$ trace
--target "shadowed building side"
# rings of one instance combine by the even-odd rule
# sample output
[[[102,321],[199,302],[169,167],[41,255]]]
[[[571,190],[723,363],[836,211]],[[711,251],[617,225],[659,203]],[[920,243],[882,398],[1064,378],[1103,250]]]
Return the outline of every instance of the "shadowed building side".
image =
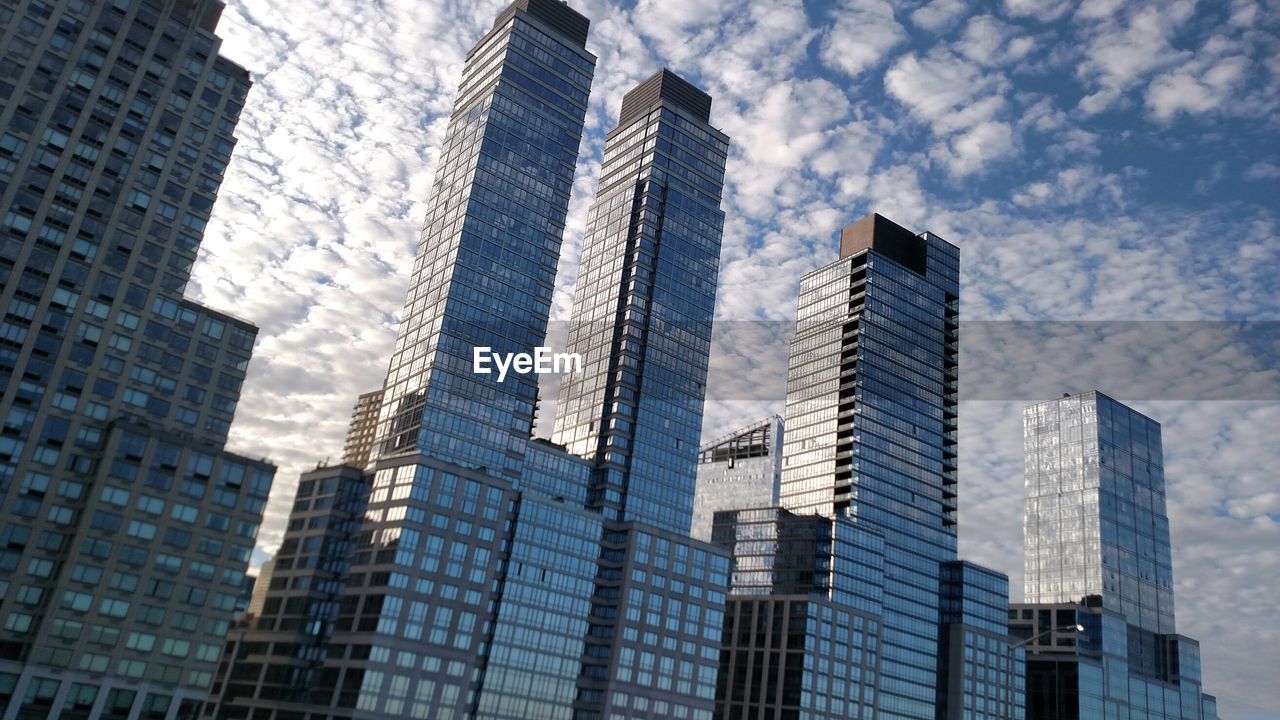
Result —
[[[250,87],[249,72],[220,55],[215,27],[224,4],[215,0],[105,2],[16,0],[0,4],[0,244],[0,471],[0,718],[194,718],[209,690],[227,630],[241,604],[245,575],[275,471],[269,462],[228,453],[226,444],[257,332],[254,325],[183,298],[236,139],[233,134]]]

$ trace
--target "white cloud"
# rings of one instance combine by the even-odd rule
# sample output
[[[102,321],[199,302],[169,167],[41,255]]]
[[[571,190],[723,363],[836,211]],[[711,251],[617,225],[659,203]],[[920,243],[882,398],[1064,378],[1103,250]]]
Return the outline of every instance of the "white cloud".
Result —
[[[886,72],[885,83],[888,93],[908,106],[916,117],[927,122],[941,141],[929,152],[929,157],[942,164],[953,177],[962,177],[982,171],[989,163],[1009,156],[1016,146],[1017,139],[1011,125],[999,119],[1006,104],[1003,93],[1008,83],[1002,76],[985,71],[978,63],[958,57],[945,48],[937,48],[923,58],[908,54]]]
[[[1244,172],[1244,177],[1249,180],[1266,180],[1280,178],[1280,166],[1269,162],[1259,161],[1250,165]]]
[[[913,114],[925,121],[945,129],[954,129],[953,116],[972,107],[975,102],[1000,97],[997,93],[1003,88],[1003,82],[999,75],[986,73],[975,63],[959,58],[944,48],[937,48],[922,58],[912,54],[901,58],[885,74],[885,85],[890,95],[909,107]]]
[[[1176,0],[1141,6],[1130,12],[1125,25],[1108,20],[1091,26],[1086,36],[1093,37],[1084,50],[1084,56],[1078,72],[1082,79],[1095,89],[1081,100],[1079,108],[1087,113],[1096,113],[1107,109],[1127,91],[1143,80],[1152,72],[1186,59],[1190,54],[1171,47],[1172,36],[1190,17],[1195,5],[1194,0]]]
[[[983,121],[950,139],[945,146],[939,144],[931,151],[930,156],[944,165],[953,176],[961,177],[975,173],[983,169],[988,163],[1011,155],[1016,147],[1011,127],[1006,123],[994,121]]]
[[[726,119],[725,129],[735,141],[737,152],[731,157],[727,180],[734,184],[740,208],[754,217],[763,217],[775,211],[778,204],[791,205],[797,204],[788,181],[797,182],[809,159],[828,142],[828,130],[847,116],[849,103],[841,90],[826,79],[782,81],[768,89],[744,115]]]
[[[1039,132],[1049,132],[1065,128],[1068,120],[1066,113],[1055,106],[1054,99],[1048,96],[1037,97],[1031,94],[1021,97],[1023,108],[1018,122],[1019,126],[1033,129]]]
[[[1254,0],[1232,0],[1231,4],[1231,12],[1229,20],[1229,24],[1238,28],[1250,29],[1256,27],[1258,17],[1261,12],[1258,2]]]
[[[1120,178],[1113,174],[1102,173],[1098,168],[1090,166],[1078,166],[1060,170],[1052,181],[1036,182],[1013,194],[1012,201],[1015,205],[1026,207],[1048,204],[1060,206],[1077,205],[1087,201],[1093,201],[1117,206],[1123,204],[1123,187]],[[1096,205],[1090,208],[1096,210]]]
[[[856,76],[879,63],[893,47],[905,40],[906,34],[900,24],[895,20],[893,6],[885,0],[845,0],[843,7],[834,11],[834,23],[823,40],[821,56],[826,65],[849,76]]]
[[[636,3],[635,14],[641,21],[635,26],[648,35],[657,35],[683,31],[695,26],[715,25],[732,6],[740,4],[737,0],[640,0]]]
[[[1076,127],[1066,129],[1056,136],[1054,144],[1049,148],[1048,153],[1051,157],[1060,162],[1067,161],[1075,161],[1100,155],[1101,151],[1099,147],[1099,134]]]
[[[1075,12],[1075,18],[1094,20],[1109,18],[1125,5],[1125,0],[1083,0]]]
[[[1222,36],[1215,36],[1189,61],[1155,78],[1147,90],[1146,105],[1158,120],[1167,121],[1180,113],[1201,114],[1213,111],[1232,112],[1231,105],[1241,93],[1251,64],[1249,58],[1242,54],[1236,54],[1236,43]]]
[[[968,11],[967,3],[963,0],[934,0],[912,12],[910,17],[912,22],[923,29],[936,33],[949,29],[962,16]]]
[[[796,78],[798,66],[807,58],[806,50],[811,40],[819,34],[819,30],[809,24],[802,2],[798,0],[783,0],[770,3],[750,3],[723,21],[721,36],[714,43],[697,47],[700,71],[708,80],[717,102],[723,105],[749,105],[775,83]]]
[[[1018,35],[1018,29],[990,15],[985,15],[971,18],[965,28],[962,38],[955,45],[962,55],[984,66],[1003,65],[1013,63],[1026,57],[1034,48],[1035,42],[1032,38]]]
[[[934,204],[921,187],[920,173],[915,169],[923,164],[918,158],[912,158],[906,163],[890,166],[876,173],[870,180],[867,207],[895,220],[906,227],[921,230],[931,227],[925,222]]]
[[[1004,0],[1004,7],[1006,12],[1013,17],[1027,17],[1043,22],[1048,22],[1058,19],[1072,7],[1072,0]]]

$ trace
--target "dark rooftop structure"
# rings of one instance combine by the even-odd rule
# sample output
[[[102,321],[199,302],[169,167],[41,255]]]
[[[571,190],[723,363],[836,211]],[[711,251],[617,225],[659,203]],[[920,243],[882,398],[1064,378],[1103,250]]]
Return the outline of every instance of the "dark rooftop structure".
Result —
[[[626,126],[637,117],[653,108],[665,100],[689,113],[704,123],[709,123],[711,104],[712,100],[711,96],[664,67],[624,96],[620,112],[618,127]]]
[[[909,230],[878,214],[874,213],[847,226],[840,233],[840,258],[846,258],[868,249],[872,249],[910,269],[920,274],[925,273],[926,245],[924,239]]]
[[[574,10],[566,3],[559,0],[516,0],[503,11],[496,19],[493,28],[500,27],[510,20],[517,10],[523,10],[574,43],[585,48],[590,22],[587,18]]]

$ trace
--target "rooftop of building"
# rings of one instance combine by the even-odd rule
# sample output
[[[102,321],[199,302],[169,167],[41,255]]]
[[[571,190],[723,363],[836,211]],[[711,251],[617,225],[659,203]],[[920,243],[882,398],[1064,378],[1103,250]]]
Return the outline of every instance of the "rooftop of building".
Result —
[[[517,11],[523,11],[576,45],[584,48],[591,20],[560,0],[516,0],[495,18],[493,29],[499,28],[508,22]]]
[[[666,68],[663,68],[628,92],[623,99],[619,116],[619,126],[624,126],[664,101],[684,110],[704,123],[709,123],[712,100],[711,96]]]

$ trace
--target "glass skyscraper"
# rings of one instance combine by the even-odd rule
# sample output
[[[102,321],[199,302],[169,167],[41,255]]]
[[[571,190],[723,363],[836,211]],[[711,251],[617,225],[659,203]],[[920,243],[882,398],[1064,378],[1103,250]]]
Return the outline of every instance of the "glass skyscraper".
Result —
[[[603,522],[574,719],[681,717],[711,719],[729,560],[724,552],[689,536],[723,222],[720,200],[729,139],[708,124],[712,97],[664,68],[623,96],[618,125],[608,135],[596,200],[589,212],[567,350],[581,354],[583,370],[563,378],[553,439],[590,463],[586,504]]]
[[[1196,720],[1216,718],[1216,699],[1202,694],[1198,641],[1175,633],[1170,532],[1166,503],[1160,424],[1095,390],[1029,406],[1024,412],[1025,486],[1025,604],[1010,606],[1010,629],[1027,638],[1049,633],[1029,646],[1027,673],[1027,717],[1066,720],[1095,717],[1163,720],[1175,718]],[[1078,624],[1086,629],[1077,636],[1060,630]]]
[[[732,586],[728,601],[717,700],[717,718],[744,717],[1003,718],[1019,711],[1020,666],[1005,657],[1012,645],[1000,623],[1007,609],[1007,576],[956,559],[956,463],[958,300],[958,250],[930,233],[916,235],[876,214],[842,230],[839,260],[801,278],[796,333],[791,344],[779,507],[716,512],[712,540],[733,550]],[[852,630],[831,624],[833,618],[853,618]],[[805,636],[821,626],[816,642]]]
[[[399,334],[385,382],[379,424],[377,458],[386,459],[423,455],[513,480],[519,477],[538,394],[536,375],[510,373],[499,383],[498,376],[473,373],[474,350],[486,346],[496,353],[524,353],[544,344],[549,310],[595,60],[585,49],[589,20],[557,0],[521,0],[509,6],[467,56],[453,114],[445,134]]]
[[[529,352],[542,343],[594,58],[584,50],[588,20],[556,0],[520,0],[508,7],[468,57],[455,112],[448,128],[401,331],[383,392],[377,430],[363,484],[357,467],[321,468],[303,478],[285,542],[271,564],[269,585],[252,603],[261,614],[247,618],[228,643],[232,655],[209,715],[231,718],[269,717],[598,720],[615,717],[711,719],[728,564],[725,553],[687,537],[722,217],[718,208],[725,150],[723,138],[706,124],[711,98],[665,70],[626,96],[621,127],[610,136],[599,200],[591,216],[577,311],[613,337],[629,336],[627,364],[600,386],[614,404],[592,408],[616,432],[634,434],[636,444],[606,443],[624,455],[601,455],[530,438],[538,384],[534,375],[476,374],[472,351]],[[645,517],[630,518],[603,487],[619,478],[631,480]],[[350,438],[356,459],[364,450],[368,414],[358,404]],[[674,521],[654,494],[687,488]],[[686,272],[707,280],[689,289]]]
[[[943,562],[941,574],[941,617],[938,676],[938,720],[1022,720],[1025,716],[1025,654],[1009,633],[1007,619],[1009,604],[1009,583],[1007,575],[964,561]]]
[[[729,139],[709,125],[711,97],[665,69],[625,95],[617,127],[609,133],[595,202],[589,213],[567,349],[583,357],[583,372],[566,377],[560,391],[553,439],[574,453],[595,460],[589,503],[610,519],[634,520],[676,533],[689,533],[724,216],[720,203]]]
[[[931,233],[915,234],[876,214],[843,229],[838,261],[801,278],[796,334],[791,343],[787,395],[781,505],[794,512],[853,519],[863,531],[877,533],[884,541],[884,605],[878,718],[931,718],[934,714],[938,652],[939,563],[956,559],[956,451],[959,269],[957,248]]]
[[[208,692],[244,583],[244,576],[275,468],[223,450],[257,331],[254,326],[182,298],[234,141],[233,135],[250,83],[246,70],[218,55],[219,38],[213,33],[223,5],[215,0],[17,1],[0,4],[0,302],[0,419],[0,706],[3,718],[193,718]]]
[[[399,335],[383,389],[367,497],[364,503],[342,588],[315,628],[321,635],[300,669],[278,642],[270,653],[263,644],[308,601],[286,589],[285,567],[311,563],[316,547],[287,547],[275,558],[264,613],[238,643],[243,658],[230,669],[217,714],[230,718],[310,711],[313,717],[522,718],[572,704],[600,538],[600,517],[566,500],[585,493],[585,463],[549,445],[530,441],[537,391],[536,375],[474,373],[473,351],[486,346],[496,353],[525,353],[542,344],[595,60],[585,49],[589,20],[557,0],[516,0],[498,16],[492,28],[468,54],[452,117],[447,127]],[[572,537],[582,538],[576,563],[567,552],[551,552]],[[299,514],[315,504],[300,495]]]
[[[1029,603],[1075,602],[1088,595],[1101,596],[1104,607],[1122,613],[1130,623],[1150,632],[1167,633],[1175,629],[1170,531],[1167,513],[1160,424],[1096,391],[1029,406],[1024,413],[1025,482],[1025,600]]]

